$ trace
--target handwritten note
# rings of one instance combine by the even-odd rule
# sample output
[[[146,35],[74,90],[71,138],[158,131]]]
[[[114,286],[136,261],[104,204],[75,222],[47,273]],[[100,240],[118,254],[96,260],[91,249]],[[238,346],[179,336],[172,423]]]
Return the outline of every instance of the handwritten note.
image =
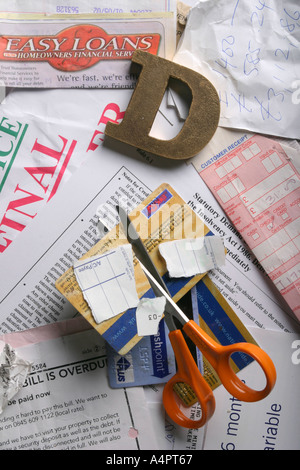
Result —
[[[299,90],[300,86],[300,47],[299,43],[300,31],[300,5],[292,1],[272,0],[209,0],[197,4],[191,11],[182,41],[174,58],[176,62],[189,66],[210,79],[218,91],[221,105],[220,126],[230,127],[292,138],[300,138],[299,122],[300,110]]]

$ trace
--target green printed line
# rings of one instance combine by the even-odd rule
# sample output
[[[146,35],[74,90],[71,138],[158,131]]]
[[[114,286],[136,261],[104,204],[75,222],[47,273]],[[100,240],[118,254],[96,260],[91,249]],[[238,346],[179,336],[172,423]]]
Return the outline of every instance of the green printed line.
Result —
[[[24,127],[24,129],[18,142],[12,157],[5,173],[1,183],[0,186],[0,193],[2,190],[4,185],[11,168],[17,154],[20,146],[27,130],[28,126],[28,124],[27,123]]]

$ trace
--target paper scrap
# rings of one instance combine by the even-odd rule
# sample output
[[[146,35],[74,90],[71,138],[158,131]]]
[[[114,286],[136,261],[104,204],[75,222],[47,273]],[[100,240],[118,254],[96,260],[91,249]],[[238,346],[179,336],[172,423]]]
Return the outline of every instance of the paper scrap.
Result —
[[[31,363],[19,357],[14,350],[9,344],[5,343],[2,351],[0,355],[0,413],[2,413],[8,403],[19,391],[22,388],[26,378],[31,369]]]
[[[192,239],[182,239],[163,243],[159,245],[159,251],[166,261],[168,270],[170,277],[187,277],[206,272],[212,269],[214,269],[225,264],[225,251],[223,239],[217,236],[209,236]]]
[[[196,4],[190,11],[185,29],[173,60],[177,63],[191,68],[203,75],[213,83],[219,95],[221,108],[220,126],[245,129],[255,132],[291,138],[299,138],[299,106],[298,102],[299,90],[299,61],[300,57],[299,40],[299,3],[292,0],[280,0],[269,2],[258,0],[207,0]]]
[[[142,298],[139,303],[136,310],[136,314],[137,330],[139,336],[155,335],[158,333],[159,323],[164,313],[166,301],[165,297],[161,297],[149,298]]]
[[[74,265],[74,270],[77,281],[82,291],[84,297],[91,309],[95,322],[100,323],[113,317],[129,309],[137,306],[139,299],[136,290],[134,273],[132,249],[130,244],[126,244],[102,254],[94,256],[77,261]]]

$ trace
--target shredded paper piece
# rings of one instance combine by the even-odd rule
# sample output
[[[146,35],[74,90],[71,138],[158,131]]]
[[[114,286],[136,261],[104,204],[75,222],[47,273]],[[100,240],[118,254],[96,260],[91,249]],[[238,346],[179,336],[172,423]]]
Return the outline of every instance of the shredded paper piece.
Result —
[[[161,254],[165,259],[170,277],[188,277],[209,271],[225,264],[225,249],[222,237],[213,236],[201,237],[202,238],[175,240],[170,242],[166,242],[159,245],[159,249]]]
[[[1,354],[0,355],[0,413],[2,413],[8,403],[19,391],[22,388],[26,378],[31,369],[31,363],[19,357],[11,346],[5,343]]]
[[[165,297],[156,297],[154,298],[145,298],[141,299],[137,307],[136,313],[137,331],[139,336],[155,335],[158,333],[159,323],[163,316],[166,303]]]
[[[136,307],[139,301],[136,289],[134,273],[132,249],[130,244],[126,244],[103,254],[77,261],[74,265],[74,270],[77,281],[83,293],[83,295],[90,307],[95,321],[100,323],[113,317],[127,310],[127,309]]]

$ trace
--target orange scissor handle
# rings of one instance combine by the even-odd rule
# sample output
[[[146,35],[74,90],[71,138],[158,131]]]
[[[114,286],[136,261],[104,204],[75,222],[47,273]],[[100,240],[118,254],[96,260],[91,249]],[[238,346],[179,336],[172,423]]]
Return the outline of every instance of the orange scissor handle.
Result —
[[[182,327],[185,332],[208,360],[214,368],[227,391],[241,401],[252,402],[258,401],[264,398],[270,393],[274,386],[276,381],[276,371],[273,362],[266,352],[256,345],[249,343],[237,343],[232,345],[224,346],[217,343],[192,320],[191,320]],[[230,364],[230,358],[232,354],[237,352],[244,353],[252,357],[260,366],[265,374],[266,382],[265,388],[261,390],[255,390],[249,387],[243,382],[239,378],[233,370]]]
[[[164,388],[163,395],[163,403],[167,413],[173,421],[183,427],[190,428],[199,428],[207,422],[213,414],[215,409],[215,400],[211,389],[201,374],[186,343],[180,330],[175,330],[169,333],[170,342],[173,348],[177,364],[177,372],[167,383]],[[181,410],[178,404],[178,400],[173,389],[174,385],[183,382],[191,386],[198,399],[201,406],[201,416],[199,420],[194,420],[186,416]]]

